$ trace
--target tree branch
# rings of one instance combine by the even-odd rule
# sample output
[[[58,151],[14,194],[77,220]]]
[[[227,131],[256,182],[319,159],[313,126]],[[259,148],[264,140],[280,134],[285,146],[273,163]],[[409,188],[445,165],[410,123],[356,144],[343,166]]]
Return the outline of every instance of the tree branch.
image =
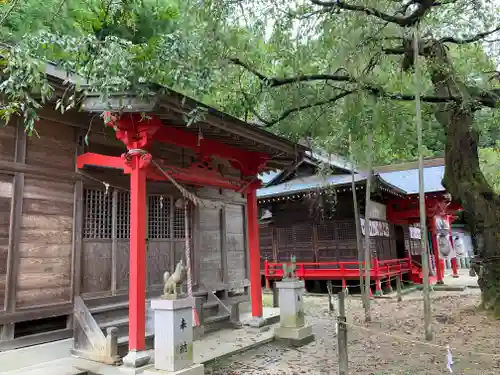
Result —
[[[269,77],[266,76],[252,68],[237,58],[231,58],[230,61],[236,65],[240,66],[256,76],[260,80],[262,84],[268,87],[277,87],[289,84],[296,83],[321,80],[327,80],[339,82],[349,82],[353,83],[356,82],[353,78],[348,75],[344,74],[337,74],[343,70],[338,70],[331,74],[321,74],[301,75],[289,78]]]
[[[466,44],[472,43],[480,41],[486,37],[500,31],[500,25],[495,28],[491,30],[480,33],[477,34],[464,39],[460,39],[452,37],[445,37],[440,39],[440,42],[445,43]]]
[[[334,103],[343,98],[358,91],[359,90],[348,90],[340,93],[330,98],[299,106],[293,107],[283,112],[276,118],[269,120],[265,119],[252,108],[249,109],[257,119],[264,124],[264,127],[271,127],[282,121],[291,115],[298,112],[312,108]],[[404,101],[414,101],[416,96],[412,95],[392,93],[387,93],[381,90],[365,88],[368,91],[377,96],[393,100]],[[421,96],[421,101],[428,103],[446,103],[452,101],[457,101],[457,98],[444,98],[433,96]],[[243,94],[246,99],[247,101],[247,97],[244,92]]]
[[[336,0],[332,1],[310,0],[313,4],[321,6],[346,10],[365,13],[366,14],[397,25],[405,27],[409,27],[414,25],[420,21],[432,7],[436,5],[434,0],[415,0],[410,3],[413,4],[418,4],[417,8],[409,16],[398,16],[385,13],[373,7],[351,4],[344,1]]]
[[[14,10],[20,1],[21,0],[13,0],[11,4],[11,5],[2,16],[0,20],[0,26],[2,26],[7,19]]]
[[[308,109],[328,104],[333,103],[355,92],[355,90],[350,91],[345,91],[328,99],[323,100],[291,108],[281,113],[277,118],[270,120],[266,120],[253,111],[252,111],[261,122],[264,123],[265,127],[270,127],[280,122],[288,117],[293,114]]]
[[[300,75],[295,77],[285,78],[268,77],[236,58],[230,59],[230,61],[237,65],[242,67],[257,77],[263,85],[273,88],[299,82],[325,81],[334,80],[356,84],[357,88],[346,90],[342,88],[336,88],[344,91],[330,98],[307,104],[294,107],[283,112],[277,118],[270,120],[265,119],[261,116],[252,108],[249,110],[254,114],[257,119],[263,123],[265,127],[270,127],[278,123],[293,114],[311,108],[333,103],[355,92],[365,91],[375,96],[392,100],[405,101],[414,101],[416,96],[409,94],[393,93],[385,91],[384,89],[374,84],[362,82],[351,76],[346,74],[341,76],[329,74]],[[492,108],[496,108],[500,106],[500,89],[484,90],[479,92],[470,86],[468,90],[475,101],[480,105]],[[463,97],[447,96],[438,96],[426,95],[421,97],[422,101],[430,104],[455,102],[460,104],[463,100]],[[240,87],[247,103],[250,103],[246,94]],[[400,50],[394,50],[399,53]]]

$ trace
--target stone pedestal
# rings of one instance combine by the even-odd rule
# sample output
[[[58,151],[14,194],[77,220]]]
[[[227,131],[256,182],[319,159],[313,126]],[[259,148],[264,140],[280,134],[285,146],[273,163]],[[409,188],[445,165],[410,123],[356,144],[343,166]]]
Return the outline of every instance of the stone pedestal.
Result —
[[[305,324],[304,310],[303,307],[304,281],[296,280],[290,281],[278,282],[277,287],[279,291],[280,321],[280,326],[275,331],[275,336],[277,340],[285,341],[294,346],[299,346],[304,345],[314,340],[314,336],[312,333],[312,327]]]
[[[154,348],[154,369],[144,371],[144,375],[156,375],[160,373],[166,373],[189,375],[204,375],[204,366],[200,364],[193,364],[193,314],[194,298],[183,298],[181,299],[159,299],[151,301],[151,307],[154,312],[155,331]]]

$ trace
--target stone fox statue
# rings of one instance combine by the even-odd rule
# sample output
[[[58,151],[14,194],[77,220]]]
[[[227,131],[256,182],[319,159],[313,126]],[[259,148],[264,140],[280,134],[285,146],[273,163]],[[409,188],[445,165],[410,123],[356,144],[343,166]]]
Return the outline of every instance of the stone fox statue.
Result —
[[[175,270],[172,275],[167,271],[163,274],[164,286],[164,290],[163,292],[165,296],[172,296],[177,297],[177,285],[181,285],[184,280],[185,276],[185,267],[181,259],[177,264]]]

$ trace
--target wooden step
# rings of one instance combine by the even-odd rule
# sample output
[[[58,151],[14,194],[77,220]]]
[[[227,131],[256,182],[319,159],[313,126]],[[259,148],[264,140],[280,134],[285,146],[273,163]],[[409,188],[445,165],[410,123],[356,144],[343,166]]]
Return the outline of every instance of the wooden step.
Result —
[[[226,313],[210,317],[205,320],[205,323],[206,325],[213,324],[227,320],[229,320],[230,316],[230,315]]]
[[[207,333],[231,327],[230,319],[230,315],[228,313],[224,313],[216,316],[212,316],[205,319],[204,324],[204,332]]]
[[[123,309],[127,309],[128,310],[129,305],[129,301],[122,301],[124,302],[120,302],[109,304],[103,305],[89,308],[89,311],[94,315],[105,312]]]
[[[250,297],[247,295],[238,295],[230,297],[229,297],[221,301],[228,306],[238,303],[242,303],[250,301]]]
[[[108,328],[113,327],[119,328],[124,326],[128,326],[129,322],[129,318],[127,317],[125,318],[121,318],[110,320],[109,320],[102,322],[98,322],[99,327],[104,331]]]
[[[119,336],[117,340],[119,345],[127,344],[129,340],[129,336],[127,335],[123,335],[125,336]],[[153,339],[154,337],[154,333],[146,332],[146,339]]]

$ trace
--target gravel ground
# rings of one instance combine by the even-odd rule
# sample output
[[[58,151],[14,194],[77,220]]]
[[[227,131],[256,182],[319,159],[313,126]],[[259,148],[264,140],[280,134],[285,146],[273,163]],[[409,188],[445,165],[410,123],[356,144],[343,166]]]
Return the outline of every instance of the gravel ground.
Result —
[[[404,301],[399,304],[396,300],[380,299],[372,300],[372,324],[364,324],[364,314],[360,300],[357,296],[348,297],[346,304],[349,327],[349,374],[378,375],[414,374],[423,375],[449,374],[446,368],[446,345],[451,345],[454,363],[453,374],[487,375],[500,374],[500,323],[475,307],[480,303],[479,289],[468,289],[462,292],[433,292],[432,296],[434,340],[428,345],[423,344],[423,304],[420,291],[404,297]],[[335,315],[328,312],[327,297],[307,296],[305,300],[307,322],[312,325],[316,338],[315,342],[297,349],[286,348],[274,343],[232,357],[206,368],[206,374],[219,375],[254,374],[312,374],[337,374],[338,370],[335,325]],[[485,356],[474,352],[484,352]],[[489,354],[498,354],[495,358]]]

